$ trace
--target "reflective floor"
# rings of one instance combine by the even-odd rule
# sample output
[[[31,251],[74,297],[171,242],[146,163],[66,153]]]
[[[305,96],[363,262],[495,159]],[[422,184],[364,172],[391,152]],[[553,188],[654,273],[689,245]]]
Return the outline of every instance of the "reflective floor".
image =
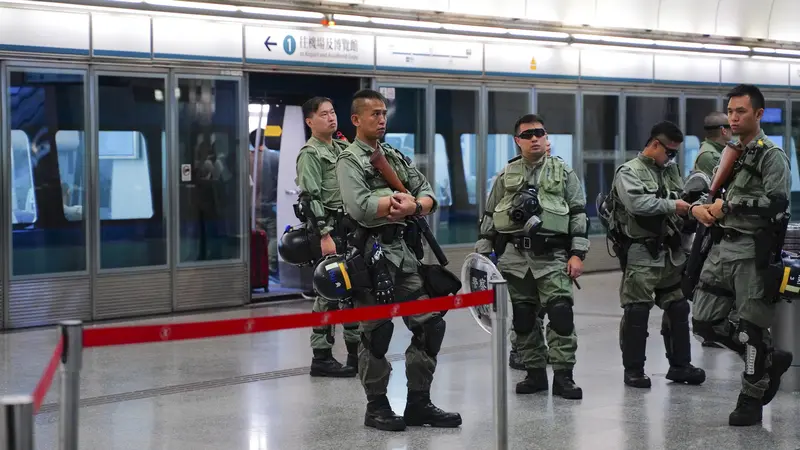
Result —
[[[492,449],[493,437],[490,336],[483,332],[464,309],[447,314],[448,329],[432,392],[433,401],[443,409],[461,412],[464,423],[460,429],[411,429],[401,433],[382,432],[363,427],[365,397],[357,379],[313,379],[307,375],[310,358],[308,329],[238,337],[86,350],[81,383],[80,440],[82,449],[229,449],[233,450],[300,449]],[[663,378],[668,368],[659,331],[660,313],[651,315],[647,370],[654,383],[649,392],[623,386],[617,336],[620,311],[616,297],[619,273],[586,275],[576,296],[576,322],[580,341],[576,380],[584,389],[584,400],[570,401],[544,394],[518,397],[512,386],[525,374],[509,370],[510,446],[515,449],[800,449],[800,404],[794,394],[781,392],[765,410],[762,427],[730,428],[726,420],[736,401],[742,362],[722,349],[705,349],[694,343],[695,364],[706,369],[709,380],[700,387],[672,385]],[[55,330],[40,330],[0,335],[3,354],[0,378],[0,392],[9,393],[31,392],[53,349]],[[403,413],[406,391],[402,355],[411,337],[398,319],[389,355],[394,368],[389,395],[396,412]],[[53,386],[36,421],[36,449],[57,449],[58,421],[57,405],[58,388]],[[284,314],[310,310],[310,301],[256,307],[240,311],[139,321],[145,323],[215,319],[253,315]],[[344,346],[338,329],[335,355],[344,361]]]

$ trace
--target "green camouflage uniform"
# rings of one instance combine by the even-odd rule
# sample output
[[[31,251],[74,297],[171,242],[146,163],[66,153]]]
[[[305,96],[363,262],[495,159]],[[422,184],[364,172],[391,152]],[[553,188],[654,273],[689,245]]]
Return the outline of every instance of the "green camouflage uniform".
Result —
[[[754,374],[743,373],[741,394],[767,403],[774,395],[781,375],[789,367],[777,369],[773,366],[779,351],[772,352],[771,339],[769,331],[774,319],[776,304],[772,299],[765,298],[765,275],[756,265],[757,247],[771,245],[756,239],[755,234],[769,226],[768,220],[750,213],[736,212],[736,206],[745,203],[751,206],[765,207],[771,204],[770,197],[781,196],[788,200],[790,193],[790,165],[786,153],[778,147],[761,131],[747,146],[739,161],[744,166],[734,172],[729,180],[723,199],[733,208],[711,229],[722,234],[712,247],[703,266],[698,285],[694,295],[693,326],[695,333],[706,339],[720,338],[720,342],[742,340],[743,335],[749,337],[746,348],[734,349],[744,355],[747,348],[752,346],[756,353]],[[740,324],[738,333],[726,319],[734,304],[739,314]],[[785,365],[785,361],[780,361],[777,366]]]
[[[714,169],[719,163],[724,145],[723,145],[711,140],[707,139],[701,144],[699,152],[695,160],[692,171],[700,171],[706,174],[709,178],[712,178]]]
[[[375,150],[357,138],[338,158],[336,172],[344,206],[345,212],[361,226],[380,232],[388,227],[405,227],[405,222],[391,222],[385,217],[377,217],[379,198],[391,196],[394,192],[377,170],[370,163],[370,157]],[[359,350],[359,377],[368,396],[382,396],[386,394],[392,366],[385,357],[393,327],[391,319],[361,322],[362,341]],[[428,323],[443,322],[441,313],[435,312],[403,317],[404,324],[414,335],[405,353],[407,384],[409,392],[425,392],[430,390],[437,363],[436,355],[438,348],[430,355],[425,337]],[[389,263],[394,284],[395,303],[428,298],[423,286],[423,280],[419,274],[420,262],[401,236],[396,236],[392,239],[380,241],[384,254]],[[385,143],[381,145],[386,158],[407,190],[416,198],[428,196],[434,200],[433,213],[437,206],[433,190],[423,174],[397,150]],[[369,306],[377,303],[372,295],[357,295],[355,301],[357,306]]]
[[[348,146],[347,142],[333,139],[332,144],[328,144],[312,136],[301,150],[298,156],[296,165],[297,177],[295,181],[302,191],[310,195],[312,212],[317,221],[314,225],[320,230],[321,236],[335,231],[337,211],[342,208],[342,201],[336,176],[335,164],[340,152]],[[324,327],[312,328],[310,342],[312,349],[322,350],[331,349],[334,343],[334,324]],[[359,341],[358,324],[344,324],[343,329],[343,336],[348,347],[357,346]],[[313,312],[326,312],[330,310],[339,308],[339,302],[329,302],[324,298],[317,296],[312,309]]]
[[[676,214],[676,204],[683,191],[683,182],[676,163],[661,167],[650,157],[641,154],[617,168],[610,195],[613,226],[621,248],[618,255],[623,269],[619,291],[623,315],[620,326],[620,344],[624,369],[624,383],[639,388],[651,388],[651,382],[644,371],[649,314],[654,304],[663,310],[661,332],[670,368],[665,378],[671,381],[696,385],[705,381],[705,371],[691,365],[691,348],[689,319],[690,307],[681,290],[682,271],[686,260],[686,254],[681,244],[682,218]]]
[[[545,156],[533,164],[519,156],[512,159],[497,177],[487,200],[485,216],[481,223],[481,238],[475,245],[476,253],[489,254],[494,250],[502,254],[498,260],[498,268],[507,280],[512,306],[516,348],[526,369],[543,369],[547,363],[547,348],[543,339],[542,322],[538,317],[541,307],[548,311],[550,321],[547,332],[547,344],[554,370],[572,370],[576,362],[577,339],[571,310],[573,303],[572,281],[567,273],[568,250],[587,252],[589,247],[584,193],[580,182],[571,168],[558,158]],[[512,241],[513,237],[521,235],[524,224],[512,222],[509,215],[514,197],[529,185],[536,186],[543,211],[540,215],[543,225],[539,233],[542,237],[559,237],[566,240],[567,245],[561,248],[552,248],[543,254],[536,255],[530,250],[519,250]],[[504,251],[494,247],[499,233],[508,240]],[[551,313],[556,304],[564,305],[561,311],[557,320]]]
[[[699,171],[705,173],[711,180],[713,177],[714,168],[718,165],[721,158],[721,153],[724,149],[724,145],[718,143],[707,139],[702,144],[699,152],[695,160],[693,168],[693,172]],[[735,325],[738,324],[738,314],[734,305],[729,316],[729,320]]]

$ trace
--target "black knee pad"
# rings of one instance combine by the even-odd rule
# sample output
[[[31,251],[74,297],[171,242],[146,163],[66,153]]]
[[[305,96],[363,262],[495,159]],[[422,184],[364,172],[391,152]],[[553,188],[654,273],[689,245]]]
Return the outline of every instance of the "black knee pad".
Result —
[[[446,323],[441,316],[437,316],[422,325],[423,334],[424,348],[427,354],[433,357],[437,356],[441,348],[445,334],[446,328]]]
[[[624,307],[624,319],[626,323],[630,323],[632,325],[646,325],[649,319],[649,316],[651,305],[647,303],[633,303]]]
[[[671,319],[679,319],[684,317],[688,317],[690,311],[690,307],[689,303],[686,299],[682,299],[670,303],[667,308],[666,311]]]
[[[561,336],[568,336],[574,331],[574,321],[573,310],[569,299],[561,298],[557,299],[548,306],[548,313],[551,329]]]
[[[344,330],[353,331],[358,330],[359,326],[359,324],[357,323],[347,323],[342,325]]]
[[[534,330],[538,311],[535,305],[527,303],[519,303],[515,304],[512,304],[513,318],[513,323],[514,331],[518,334],[526,334],[530,333]]]
[[[370,332],[370,337],[368,340],[363,332],[362,335],[362,342],[365,346],[375,358],[379,359],[383,358],[388,351],[394,327],[393,322],[387,321]]]
[[[737,340],[745,346],[745,378],[753,382],[760,380],[763,376],[766,368],[766,364],[767,348],[763,341],[763,329],[752,323],[746,320],[740,319],[737,331]]]

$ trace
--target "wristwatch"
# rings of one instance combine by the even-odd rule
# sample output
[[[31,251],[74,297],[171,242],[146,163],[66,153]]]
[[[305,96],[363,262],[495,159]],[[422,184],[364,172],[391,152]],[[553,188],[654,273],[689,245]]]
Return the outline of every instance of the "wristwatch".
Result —
[[[570,256],[577,256],[582,261],[584,261],[586,256],[587,252],[580,250],[573,250],[570,252]]]
[[[417,216],[421,215],[422,211],[422,204],[418,201],[416,201],[416,209],[414,215],[418,215]]]

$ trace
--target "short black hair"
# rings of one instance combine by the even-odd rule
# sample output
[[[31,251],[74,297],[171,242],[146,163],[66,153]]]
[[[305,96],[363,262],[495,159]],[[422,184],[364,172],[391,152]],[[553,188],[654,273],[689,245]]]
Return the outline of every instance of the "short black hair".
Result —
[[[539,123],[543,126],[545,125],[544,121],[542,117],[536,114],[526,114],[519,118],[516,122],[514,126],[514,136],[517,136],[519,134],[520,126],[523,124],[528,124]]]
[[[385,104],[383,105],[387,105],[387,101],[385,97],[380,93],[376,91],[369,89],[362,89],[354,94],[352,99],[351,108],[351,114],[359,114],[360,107],[364,100],[379,100]]]
[[[333,105],[333,101],[329,98],[325,97],[317,96],[312,98],[305,102],[302,106],[302,110],[304,119],[309,119],[312,115],[316,113],[322,105],[327,102]]]
[[[647,144],[648,146],[653,140],[662,136],[674,143],[682,143],[684,140],[684,135],[678,126],[672,122],[668,121],[662,121],[652,127]]]
[[[732,98],[748,95],[754,110],[762,109],[765,108],[765,99],[761,91],[757,86],[750,84],[741,84],[734,87],[727,95],[728,101]]]

